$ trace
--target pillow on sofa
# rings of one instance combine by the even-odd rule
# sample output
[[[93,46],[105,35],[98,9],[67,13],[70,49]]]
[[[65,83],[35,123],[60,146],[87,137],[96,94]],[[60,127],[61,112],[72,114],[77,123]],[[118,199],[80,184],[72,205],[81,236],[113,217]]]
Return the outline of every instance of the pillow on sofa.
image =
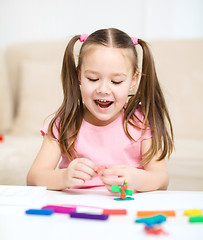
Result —
[[[154,56],[157,72],[161,86],[162,86],[171,117],[174,129],[175,137],[182,138],[197,138],[202,139],[203,135],[203,126],[202,122],[203,116],[202,104],[203,100],[203,93],[202,95],[203,83],[202,79],[203,73],[202,63],[203,61],[203,42],[200,38],[195,40],[175,40],[155,41],[151,42],[153,55]]]
[[[48,116],[56,111],[61,104],[63,95],[62,90],[60,75],[61,69],[61,63],[50,61],[27,61],[22,62],[21,69],[21,81],[19,97],[19,107],[15,122],[13,129],[13,133],[20,134],[27,134],[34,133],[39,134],[39,130],[43,127],[44,122]]]
[[[8,80],[5,62],[4,56],[4,52],[0,50],[0,77],[1,75],[0,82],[0,133],[3,133],[10,129],[12,122],[13,112],[13,108],[11,96],[11,91]]]

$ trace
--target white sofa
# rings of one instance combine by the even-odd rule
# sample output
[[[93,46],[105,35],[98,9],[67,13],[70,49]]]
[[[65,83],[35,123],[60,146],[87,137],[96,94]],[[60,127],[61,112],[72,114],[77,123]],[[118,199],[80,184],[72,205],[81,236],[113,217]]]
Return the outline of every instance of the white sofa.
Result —
[[[8,47],[5,51],[0,51],[0,134],[3,134],[4,139],[0,144],[0,184],[25,185],[27,173],[40,147],[42,140],[39,130],[43,125],[45,119],[48,115],[56,110],[59,105],[62,98],[62,91],[60,83],[60,72],[63,54],[68,41],[46,42],[36,42],[20,44]],[[203,40],[171,40],[169,41],[151,41],[150,44],[154,57],[158,75],[162,87],[165,94],[174,127],[176,149],[168,163],[171,178],[169,189],[178,190],[203,190],[203,126],[202,122],[203,114],[202,106],[203,100],[203,70],[202,66],[203,60]],[[79,48],[79,42],[76,48],[76,55]]]

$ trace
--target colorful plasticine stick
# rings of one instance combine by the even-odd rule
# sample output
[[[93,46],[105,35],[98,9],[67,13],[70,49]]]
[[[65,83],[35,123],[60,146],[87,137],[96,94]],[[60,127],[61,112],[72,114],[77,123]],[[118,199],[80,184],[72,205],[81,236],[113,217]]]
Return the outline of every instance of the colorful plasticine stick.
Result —
[[[152,216],[154,217],[142,218],[136,219],[135,222],[140,223],[144,223],[148,226],[151,226],[157,224],[161,224],[161,223],[166,221],[166,217],[165,216],[160,214],[161,215]]]
[[[138,211],[137,214],[138,217],[149,217],[154,216],[160,214],[167,216],[175,216],[175,211],[173,210],[165,211],[167,210],[161,211],[162,210],[158,211]]]
[[[202,215],[202,210],[200,209],[189,209],[184,211],[184,215],[193,216],[197,216]]]
[[[192,216],[189,218],[189,222],[194,223],[203,223],[203,216]]]
[[[25,213],[31,215],[47,215],[45,216],[51,215],[55,212],[54,211],[50,209],[28,209],[30,210],[26,210]]]
[[[72,212],[74,213],[70,213],[70,217],[73,218],[89,219],[96,220],[106,220],[108,219],[108,215],[92,214],[80,213]]]
[[[127,210],[125,209],[104,209],[103,212],[104,216],[105,214],[108,215],[126,215],[127,214]]]
[[[68,214],[72,212],[76,212],[76,208],[71,208],[65,207],[54,205],[48,205],[41,208],[44,209],[50,209],[54,211],[56,213]]]

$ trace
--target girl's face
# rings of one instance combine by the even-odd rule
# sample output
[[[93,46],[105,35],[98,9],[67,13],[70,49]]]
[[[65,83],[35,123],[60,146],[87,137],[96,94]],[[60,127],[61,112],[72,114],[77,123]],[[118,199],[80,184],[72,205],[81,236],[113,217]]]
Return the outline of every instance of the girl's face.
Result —
[[[128,95],[130,90],[134,87],[136,83],[138,78],[138,74],[133,74],[133,68],[129,50],[122,49],[102,46],[96,46],[91,48],[84,54],[82,63],[81,68],[79,72],[79,78],[81,86],[81,92],[84,105],[84,119],[88,122],[94,125],[101,126],[107,125],[116,119],[120,115],[121,111],[127,100]]]

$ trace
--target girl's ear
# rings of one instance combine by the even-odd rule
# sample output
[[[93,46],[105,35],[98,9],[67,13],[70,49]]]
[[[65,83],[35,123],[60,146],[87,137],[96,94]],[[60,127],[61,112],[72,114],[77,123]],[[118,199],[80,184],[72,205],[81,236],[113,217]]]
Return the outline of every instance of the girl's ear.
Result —
[[[130,91],[134,89],[138,82],[139,77],[139,73],[137,72],[133,75],[130,88]]]

